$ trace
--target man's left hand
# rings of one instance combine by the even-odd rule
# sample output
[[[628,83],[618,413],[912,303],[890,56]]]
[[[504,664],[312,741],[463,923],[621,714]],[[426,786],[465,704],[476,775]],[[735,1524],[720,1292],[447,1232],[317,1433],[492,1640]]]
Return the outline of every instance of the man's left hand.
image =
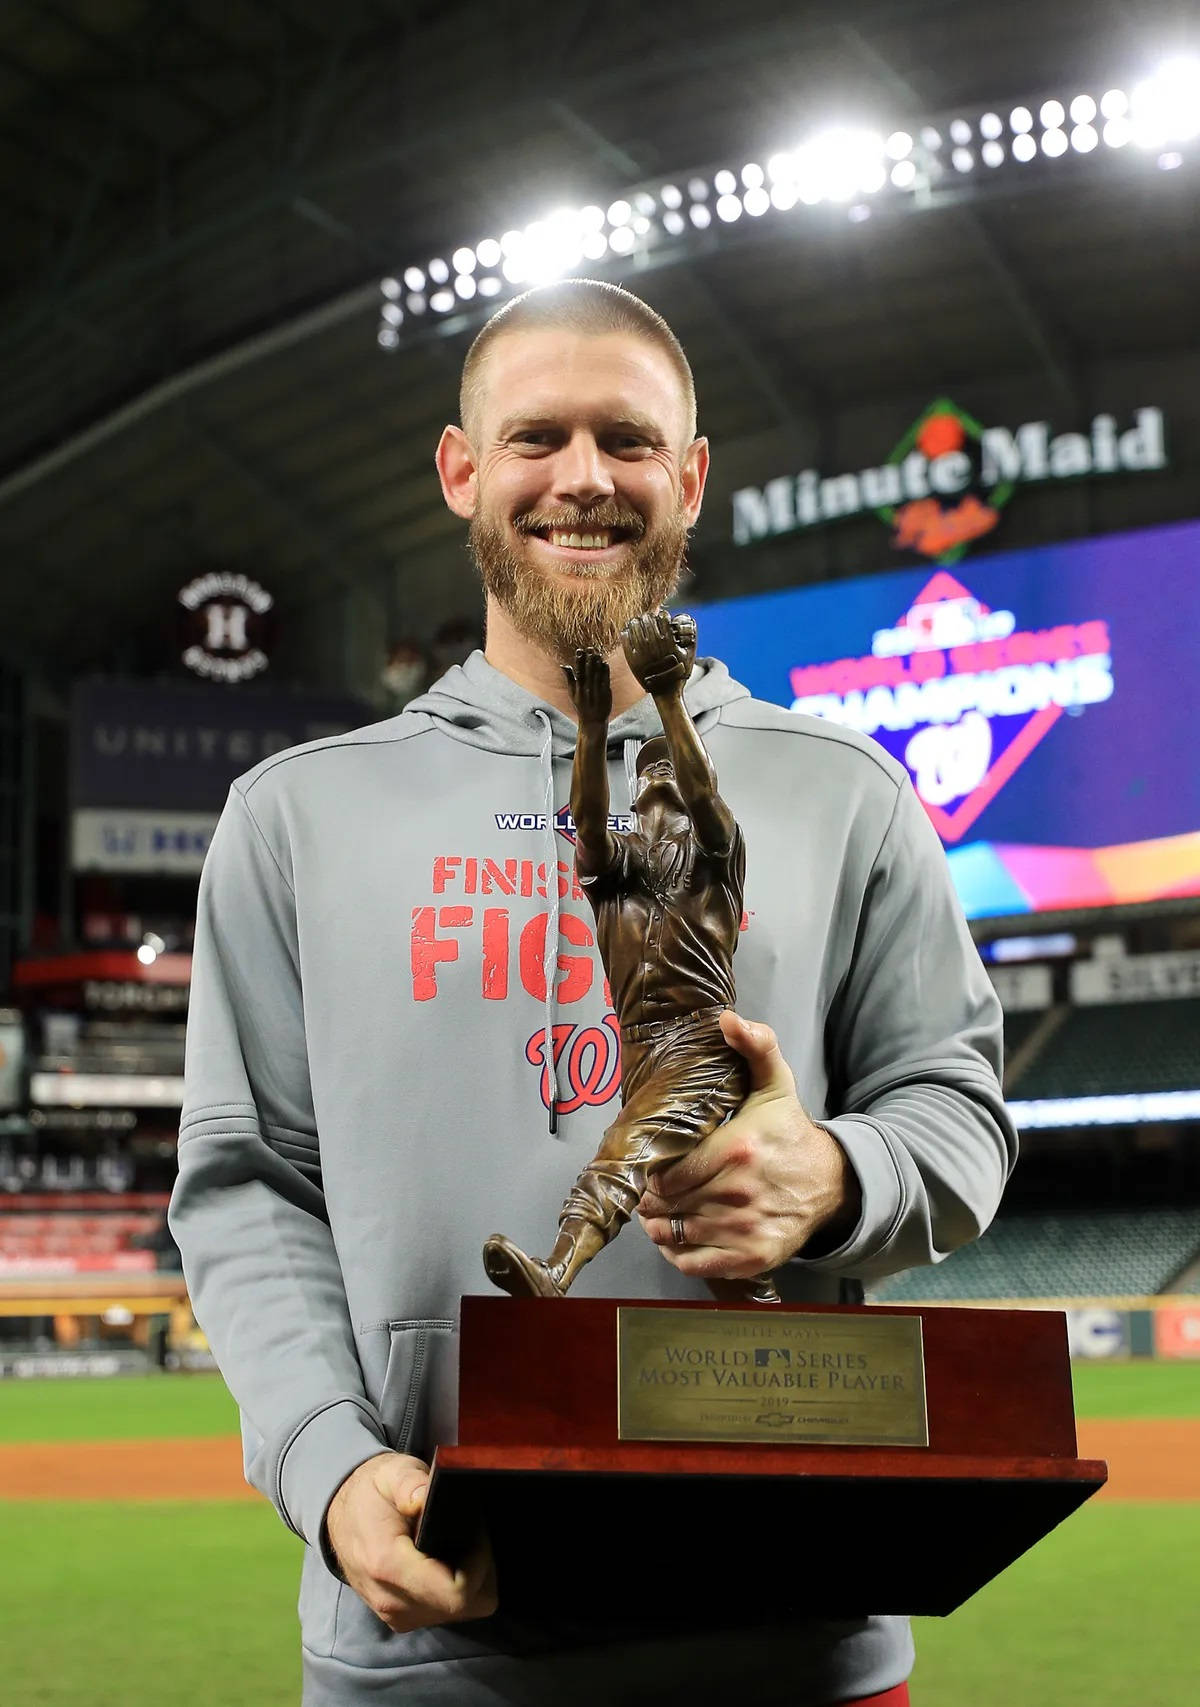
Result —
[[[736,1116],[697,1145],[691,1153],[654,1176],[638,1207],[645,1231],[679,1272],[705,1279],[749,1278],[778,1268],[814,1241],[822,1252],[834,1250],[853,1232],[860,1214],[861,1196],[857,1177],[837,1140],[809,1118],[796,1096],[795,1080],[770,1026],[748,1022],[728,1009],[720,1018],[725,1041],[747,1059],[752,1090]],[[686,1243],[676,1241],[670,1218],[682,1218]]]

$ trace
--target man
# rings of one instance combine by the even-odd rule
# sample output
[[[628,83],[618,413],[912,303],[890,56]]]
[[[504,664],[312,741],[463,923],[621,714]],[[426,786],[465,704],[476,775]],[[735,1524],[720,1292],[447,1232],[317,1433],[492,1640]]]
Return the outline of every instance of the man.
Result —
[[[486,325],[464,364],[461,425],[445,429],[436,460],[447,504],[466,521],[487,596],[487,643],[397,719],[271,758],[234,784],[207,861],[199,897],[179,1175],[171,1213],[195,1307],[242,1412],[247,1474],[308,1544],[300,1593],[306,1707],[373,1702],[708,1703],[736,1697],[808,1707],[872,1698],[901,1687],[912,1657],[905,1621],[887,1617],[723,1633],[715,1602],[684,1637],[636,1610],[608,1629],[516,1625],[500,1611],[485,1551],[454,1575],[413,1545],[433,1443],[453,1437],[456,1303],[481,1285],[480,1243],[497,1223],[527,1241],[556,1214],[566,1178],[594,1153],[617,1087],[613,1025],[561,809],[578,726],[560,666],[585,646],[608,658],[613,702],[607,753],[614,796],[632,795],[634,757],[659,724],[618,643],[623,627],[670,597],[709,467],[685,357],[663,321],[616,287],[577,281],[515,299]],[[685,695],[751,853],[738,964],[739,1007],[773,1027],[725,1014],[723,1036],[746,1059],[752,1093],[734,1118],[653,1179],[637,1210],[648,1239],[629,1234],[579,1279],[578,1290],[620,1296],[702,1298],[704,1281],[774,1272],[784,1297],[837,1301],[846,1285],[939,1258],[979,1233],[994,1213],[1015,1149],[996,1080],[1001,1015],[958,910],[940,847],[900,767],[859,735],[756,702],[713,660],[696,662]],[[630,1547],[722,1547],[724,1568],[758,1570],[699,1495],[681,1532],[678,1512],[628,1516]],[[804,1570],[820,1569],[820,1536],[794,1538]]]
[[[636,759],[635,831],[622,833],[609,829],[608,729],[613,699],[607,660],[583,647],[563,672],[579,722],[570,802],[576,829],[576,871],[595,913],[597,942],[621,1033],[621,1112],[568,1196],[559,1218],[558,1238],[546,1260],[531,1258],[503,1234],[488,1239],[483,1254],[488,1278],[514,1296],[563,1297],[582,1267],[617,1234],[643,1198],[651,1173],[681,1159],[740,1106],[749,1090],[745,1059],[725,1041],[720,1018],[735,1002],[733,959],[743,912],[745,845],[682,697],[694,663],[697,637],[695,621],[661,611],[633,618],[622,633],[622,649],[634,676],[653,697],[665,734],[643,745]],[[719,1296],[776,1304],[780,1298],[768,1276],[710,1281]],[[676,1245],[687,1243],[684,1217],[673,1216],[670,1223]]]

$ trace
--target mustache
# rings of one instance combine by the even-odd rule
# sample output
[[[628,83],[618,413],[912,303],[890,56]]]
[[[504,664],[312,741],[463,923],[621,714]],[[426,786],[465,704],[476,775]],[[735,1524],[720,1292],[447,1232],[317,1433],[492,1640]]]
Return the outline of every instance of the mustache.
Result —
[[[592,530],[607,530],[619,531],[633,539],[640,539],[645,531],[645,521],[636,511],[615,503],[601,503],[586,509],[578,506],[564,506],[554,511],[532,510],[514,518],[513,525],[518,534],[527,535],[550,529],[577,532]]]

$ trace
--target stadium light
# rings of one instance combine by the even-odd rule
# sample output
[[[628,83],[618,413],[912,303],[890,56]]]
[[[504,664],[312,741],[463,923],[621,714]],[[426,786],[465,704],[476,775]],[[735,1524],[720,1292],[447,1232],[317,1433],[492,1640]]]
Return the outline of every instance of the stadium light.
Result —
[[[380,280],[379,346],[393,352],[418,335],[430,318],[456,331],[481,300],[553,280],[599,263],[651,265],[685,256],[698,241],[737,241],[736,226],[769,225],[778,217],[805,218],[806,210],[823,205],[851,222],[865,221],[876,196],[911,206],[934,205],[944,194],[970,195],[967,180],[985,177],[998,184],[1015,171],[1042,183],[1061,170],[1084,170],[1086,157],[1134,144],[1165,171],[1185,166],[1200,132],[1200,59],[1180,54],[1128,88],[1064,89],[1005,108],[962,109],[888,130],[846,124],[822,129],[758,160],[722,164],[627,188],[602,204],[554,208],[524,225],[449,248],[442,254],[397,270]]]
[[[1133,89],[1130,102],[1135,142],[1144,147],[1154,148],[1191,141],[1200,133],[1200,59],[1180,56],[1164,63],[1156,72]]]
[[[1200,1119],[1200,1090],[1173,1091],[1008,1101],[1007,1107],[1018,1129],[1062,1129],[1101,1125],[1127,1125]]]

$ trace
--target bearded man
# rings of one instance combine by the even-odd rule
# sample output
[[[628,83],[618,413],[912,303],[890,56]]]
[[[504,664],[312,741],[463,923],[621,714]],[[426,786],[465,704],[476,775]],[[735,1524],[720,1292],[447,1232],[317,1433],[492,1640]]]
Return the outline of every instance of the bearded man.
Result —
[[[744,1698],[803,1707],[904,1701],[912,1648],[904,1619],[867,1616],[723,1632],[717,1598],[684,1630],[665,1629],[652,1608],[622,1605],[609,1625],[507,1619],[485,1547],[455,1573],[414,1546],[433,1445],[453,1439],[458,1300],[481,1285],[480,1245],[497,1223],[526,1243],[558,1213],[563,1180],[595,1154],[617,1091],[615,1025],[586,898],[575,876],[565,802],[579,722],[562,669],[583,648],[606,659],[612,696],[602,752],[614,801],[633,802],[638,753],[662,728],[619,642],[623,628],[670,598],[709,469],[686,357],[662,319],[617,286],[573,280],[514,299],[486,324],[464,363],[459,424],[444,431],[436,460],[447,505],[466,522],[486,594],[487,645],[390,721],[272,757],[235,783],[207,859],[198,908],[178,1182],[170,1213],[197,1315],[242,1410],[247,1475],[307,1544],[300,1601],[306,1707],[364,1703],[697,1704]],[[1016,1149],[998,1086],[1000,1011],[962,920],[941,850],[902,768],[858,734],[753,701],[716,660],[699,658],[681,692],[750,849],[738,967],[739,1005],[771,1026],[722,1012],[721,1034],[745,1062],[751,1092],[733,1118],[653,1175],[636,1208],[646,1238],[629,1234],[578,1279],[579,1292],[663,1299],[706,1297],[705,1284],[771,1274],[785,1299],[859,1298],[862,1280],[941,1259],[991,1221]],[[696,1493],[686,1544],[723,1542],[722,1570],[760,1570],[737,1552],[736,1521]],[[678,1513],[626,1515],[630,1548],[679,1539]],[[796,1537],[806,1570],[820,1567],[820,1536]],[[573,1538],[601,1514],[569,1513]]]

